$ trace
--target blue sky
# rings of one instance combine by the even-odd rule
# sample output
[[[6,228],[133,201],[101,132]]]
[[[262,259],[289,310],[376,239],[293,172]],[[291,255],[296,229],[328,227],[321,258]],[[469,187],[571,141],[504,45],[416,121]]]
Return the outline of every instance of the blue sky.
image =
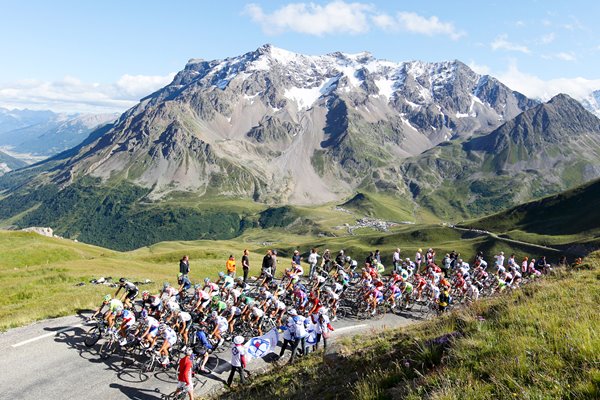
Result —
[[[561,91],[582,99],[590,90],[600,89],[600,29],[598,23],[600,3],[585,1],[512,1],[486,2],[464,1],[315,1],[311,2],[259,1],[110,1],[18,1],[0,0],[0,53],[3,61],[0,67],[0,106],[12,108],[49,108],[59,111],[123,111],[146,94],[168,83],[174,73],[181,69],[189,58],[215,59],[238,55],[255,49],[265,43],[305,54],[322,54],[335,51],[353,52],[370,51],[376,57],[396,61],[419,59],[427,61],[458,59],[472,66],[477,72],[493,74],[513,88],[533,97],[547,98]]]

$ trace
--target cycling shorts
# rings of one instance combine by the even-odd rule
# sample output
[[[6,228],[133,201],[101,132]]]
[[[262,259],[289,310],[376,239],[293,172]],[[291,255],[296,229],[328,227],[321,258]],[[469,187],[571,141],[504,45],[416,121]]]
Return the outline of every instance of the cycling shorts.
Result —
[[[139,292],[139,291],[136,287],[136,289],[128,291],[126,297],[128,299],[131,301],[132,301],[138,296]]]

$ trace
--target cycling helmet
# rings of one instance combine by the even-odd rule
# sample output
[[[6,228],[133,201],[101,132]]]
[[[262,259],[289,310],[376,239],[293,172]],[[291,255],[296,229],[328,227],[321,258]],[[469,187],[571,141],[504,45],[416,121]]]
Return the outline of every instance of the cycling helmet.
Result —
[[[165,289],[169,287],[170,287],[170,283],[168,282],[164,282],[163,287],[163,289]]]
[[[119,306],[115,308],[115,314],[121,314],[123,311],[124,310],[123,307]]]
[[[110,294],[106,294],[103,298],[103,301],[106,302],[110,301],[111,300],[111,296]]]
[[[142,293],[142,297],[145,298],[149,296],[150,294],[151,293],[147,290],[144,290]]]
[[[193,350],[190,346],[190,348],[187,348],[185,352],[186,355],[191,356],[193,354]]]
[[[407,257],[405,260],[406,262],[410,262],[410,258]]]
[[[224,272],[220,271],[218,274],[220,278],[223,278],[225,276]]]
[[[243,283],[243,278],[242,277],[238,277],[237,280],[238,283]]]
[[[159,328],[158,328],[160,332],[164,332],[166,330],[167,326],[165,323],[161,323],[159,326]]]
[[[403,288],[406,287],[406,283],[407,282],[403,281],[399,284],[399,287]]]
[[[211,316],[212,318],[216,318],[218,315],[217,311],[212,311]]]
[[[328,309],[325,307],[323,307],[319,309],[319,314],[322,315],[327,315],[328,313]]]
[[[210,278],[206,277],[205,279],[204,277],[204,281],[206,284],[210,282]]]
[[[350,263],[351,261],[352,260],[350,256],[346,256],[345,259],[346,262]]]
[[[296,316],[298,315],[296,309],[293,308],[289,310],[288,313],[291,316]]]
[[[177,277],[180,278],[183,276],[183,273],[179,272],[181,273],[178,273]]]
[[[214,295],[213,297],[212,295],[212,301],[215,302],[220,300],[219,296],[218,295]]]
[[[195,284],[194,287],[195,290],[203,288],[201,287],[203,286],[199,284]]]
[[[146,319],[148,316],[148,311],[145,309],[143,309],[140,314],[141,319]]]
[[[422,252],[422,249],[420,248],[419,247],[418,252]]]
[[[259,290],[261,292],[259,293],[264,293],[266,290],[267,289],[263,286],[261,286]]]
[[[119,280],[120,283],[123,283],[127,280],[123,277],[121,277]]]

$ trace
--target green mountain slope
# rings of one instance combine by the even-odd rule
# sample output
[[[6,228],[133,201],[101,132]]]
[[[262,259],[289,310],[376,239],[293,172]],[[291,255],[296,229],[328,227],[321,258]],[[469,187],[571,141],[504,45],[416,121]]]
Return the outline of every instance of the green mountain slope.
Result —
[[[453,142],[438,146],[410,160],[402,166],[403,177],[410,189],[416,202],[429,209],[438,216],[452,220],[496,212],[526,201],[562,191],[587,182],[600,176],[600,120],[586,110],[576,101],[565,95],[558,95],[548,102],[526,111],[489,134],[467,140],[461,143]]]
[[[600,248],[600,210],[598,206],[598,200],[600,196],[600,180],[596,180],[591,183],[551,196],[517,206],[505,211],[477,220],[465,222],[464,226],[495,232],[512,239],[556,247],[583,253]]]

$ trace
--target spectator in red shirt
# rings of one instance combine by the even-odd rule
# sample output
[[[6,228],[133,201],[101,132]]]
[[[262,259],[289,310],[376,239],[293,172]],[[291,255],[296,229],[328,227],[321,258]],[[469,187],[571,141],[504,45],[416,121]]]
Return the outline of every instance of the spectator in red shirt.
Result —
[[[193,363],[191,359],[191,356],[193,352],[191,348],[186,350],[186,356],[182,358],[179,362],[179,367],[178,382],[177,391],[180,392],[185,390],[188,394],[190,400],[193,400],[193,392],[192,369]]]

